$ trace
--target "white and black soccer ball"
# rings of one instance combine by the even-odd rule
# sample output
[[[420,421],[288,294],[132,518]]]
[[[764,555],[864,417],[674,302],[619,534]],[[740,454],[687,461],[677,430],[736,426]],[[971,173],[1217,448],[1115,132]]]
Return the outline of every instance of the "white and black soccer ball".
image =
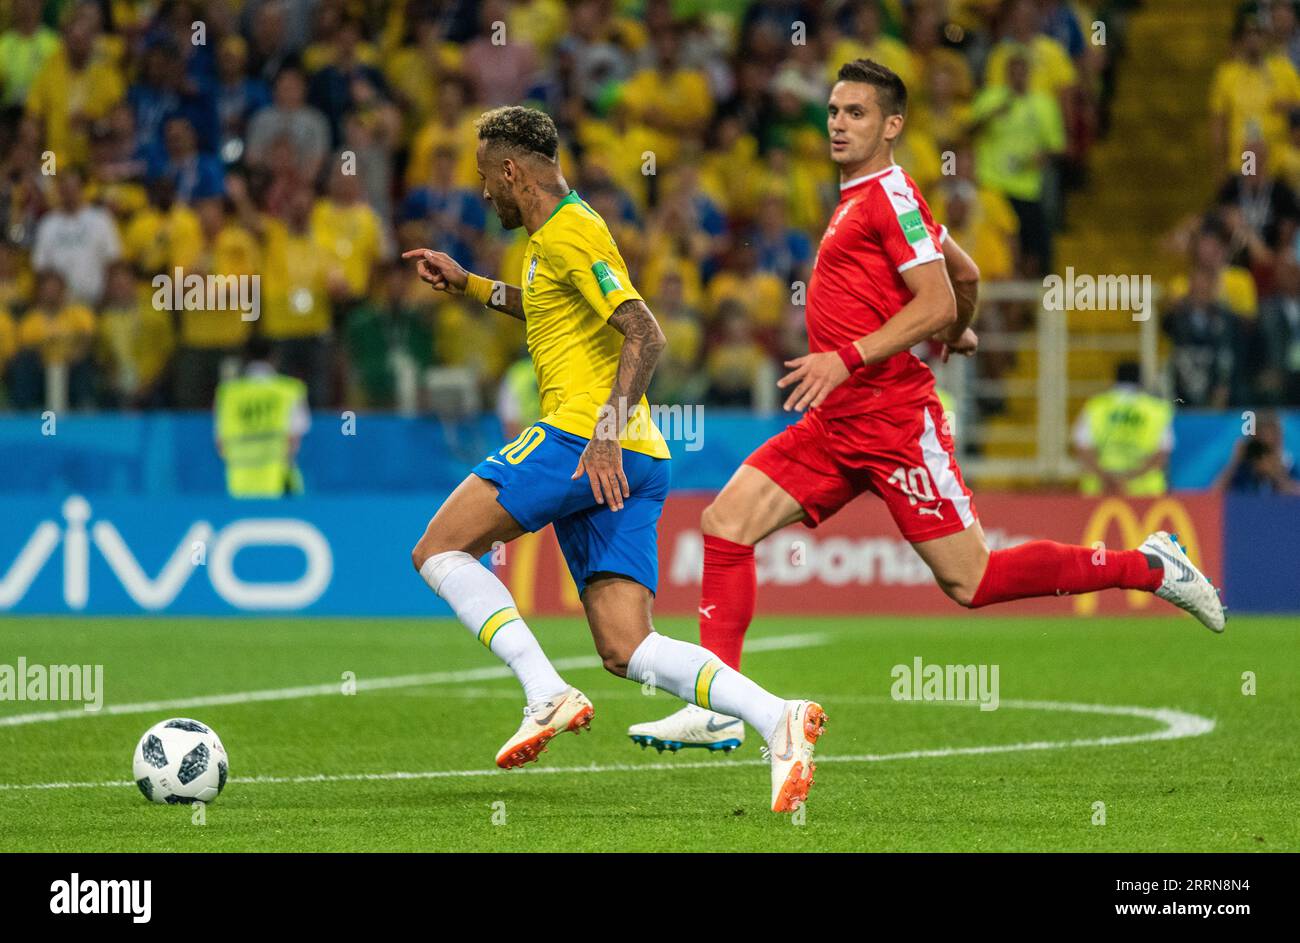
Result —
[[[142,736],[134,752],[133,773],[137,786],[146,798],[156,803],[189,804],[196,801],[210,803],[218,796],[226,784],[228,773],[228,759],[225,749],[215,731],[199,721],[186,718],[173,718],[154,725]]]

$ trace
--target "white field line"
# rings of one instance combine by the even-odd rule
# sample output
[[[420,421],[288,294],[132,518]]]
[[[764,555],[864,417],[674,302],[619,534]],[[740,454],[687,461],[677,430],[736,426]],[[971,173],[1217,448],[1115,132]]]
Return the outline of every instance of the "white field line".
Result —
[[[999,706],[1005,708],[1135,717],[1154,721],[1162,725],[1159,729],[1141,734],[1049,741],[1034,741],[1006,744],[932,748],[884,754],[836,755],[818,755],[817,763],[865,763],[1074,748],[1103,747],[1202,736],[1214,730],[1215,720],[1174,709],[1029,700],[1002,699]],[[716,758],[712,760],[632,764],[620,763],[564,767],[529,766],[510,773],[493,768],[457,770],[280,776],[234,777],[231,782],[245,784],[303,784],[460,778],[506,775],[542,775],[661,772],[688,769],[721,769],[744,766],[767,766],[767,760],[752,758],[739,760]],[[133,785],[131,781],[0,784],[0,791],[125,787]],[[886,700],[882,697],[851,698],[860,702]],[[829,699],[848,703],[849,698]]]
[[[84,707],[0,716],[0,728],[73,719],[181,710],[197,707],[220,706],[270,701],[278,701],[342,694],[341,681],[321,684],[154,701],[103,706],[99,711],[86,711]],[[356,691],[384,690],[511,678],[513,674],[505,664],[481,668],[356,680]],[[747,652],[762,652],[812,647],[826,644],[828,637],[822,633],[806,633],[755,639],[746,646]],[[578,656],[553,660],[556,670],[565,671],[601,668],[601,660],[593,656]]]

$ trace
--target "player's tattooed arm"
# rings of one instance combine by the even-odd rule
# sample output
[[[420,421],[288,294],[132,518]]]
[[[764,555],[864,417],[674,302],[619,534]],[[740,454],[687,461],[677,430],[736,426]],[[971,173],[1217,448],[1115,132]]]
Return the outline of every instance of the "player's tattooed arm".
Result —
[[[453,294],[469,295],[487,306],[524,321],[525,316],[520,288],[498,281],[492,281],[470,273],[446,253],[423,248],[415,248],[402,253],[402,259],[417,261],[418,276],[435,290]]]
[[[665,335],[648,306],[640,299],[629,299],[618,306],[610,317],[608,323],[625,336],[618,369],[608,404],[625,416],[630,407],[626,404],[635,405],[645,395],[660,355],[666,343]]]
[[[641,299],[629,299],[618,306],[607,322],[625,336],[617,372],[607,403],[601,408],[593,434],[572,477],[576,479],[586,472],[596,501],[616,511],[622,508],[624,499],[631,493],[622,465],[622,452],[619,439],[631,412],[646,393],[657,362],[667,340],[653,314]]]

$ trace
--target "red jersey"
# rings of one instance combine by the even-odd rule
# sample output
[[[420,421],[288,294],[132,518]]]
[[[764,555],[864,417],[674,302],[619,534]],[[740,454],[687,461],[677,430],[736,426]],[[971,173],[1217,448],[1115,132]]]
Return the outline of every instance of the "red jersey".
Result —
[[[916,265],[942,259],[943,235],[913,180],[897,164],[883,170],[841,184],[841,199],[820,242],[807,293],[806,320],[810,352],[834,351],[881,327],[913,298],[901,274]],[[887,405],[913,403],[930,395],[935,381],[931,370],[909,351],[902,351],[880,362],[860,368],[830,394],[816,411],[828,418],[862,414]]]

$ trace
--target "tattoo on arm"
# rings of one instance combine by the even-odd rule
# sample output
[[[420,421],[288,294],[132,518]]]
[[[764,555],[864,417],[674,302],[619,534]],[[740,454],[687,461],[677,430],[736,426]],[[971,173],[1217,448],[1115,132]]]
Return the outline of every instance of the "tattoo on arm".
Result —
[[[486,304],[489,308],[505,313],[522,321],[526,319],[522,301],[522,292],[521,288],[498,281],[493,281],[492,293]]]
[[[652,312],[641,299],[631,299],[620,304],[609,318],[609,324],[625,336],[616,375],[608,400],[601,412],[602,417],[613,416],[617,422],[615,433],[620,433],[631,411],[646,393],[659,357],[666,343],[666,339]],[[597,423],[597,429],[601,431],[602,423]]]

